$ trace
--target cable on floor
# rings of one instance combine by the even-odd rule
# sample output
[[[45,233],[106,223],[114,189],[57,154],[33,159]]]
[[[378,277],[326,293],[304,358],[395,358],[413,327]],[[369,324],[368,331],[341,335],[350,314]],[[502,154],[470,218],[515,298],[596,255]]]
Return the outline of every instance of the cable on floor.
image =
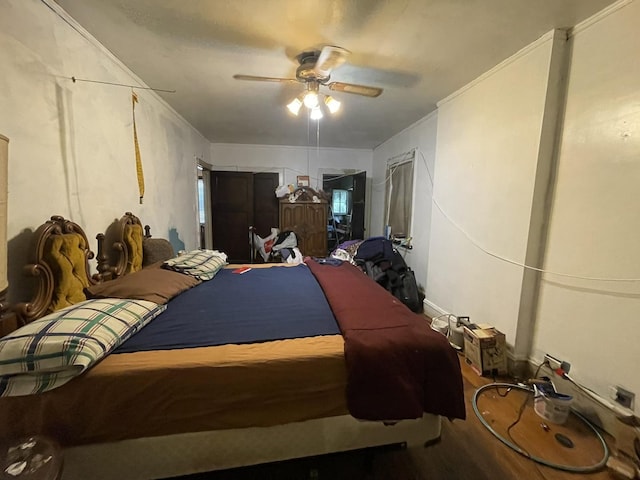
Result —
[[[491,388],[506,388],[522,390],[533,394],[533,390],[529,387],[517,384],[503,383],[490,383],[477,389],[472,400],[472,404],[474,412],[482,424],[500,441],[518,453],[531,460],[542,465],[559,470],[577,473],[587,473],[599,470],[605,466],[609,456],[609,450],[603,437],[593,425],[583,416],[574,410],[573,413],[591,429],[599,440],[602,446],[604,454],[602,459],[593,465],[583,466],[577,466],[554,463],[539,457],[530,454],[511,441],[505,438],[495,431],[485,419],[479,411],[477,403],[479,395],[483,392]]]

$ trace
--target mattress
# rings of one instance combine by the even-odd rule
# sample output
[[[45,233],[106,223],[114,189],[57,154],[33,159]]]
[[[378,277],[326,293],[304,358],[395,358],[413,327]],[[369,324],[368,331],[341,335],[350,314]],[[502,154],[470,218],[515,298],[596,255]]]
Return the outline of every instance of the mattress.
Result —
[[[0,424],[5,435],[13,437],[36,432],[49,435],[65,446],[107,442],[134,438],[255,426],[262,427],[325,417],[347,414],[345,392],[347,377],[344,356],[344,343],[341,335],[333,335],[241,345],[232,344],[212,347],[131,353],[111,355],[82,376],[57,389],[37,396],[0,398]]]

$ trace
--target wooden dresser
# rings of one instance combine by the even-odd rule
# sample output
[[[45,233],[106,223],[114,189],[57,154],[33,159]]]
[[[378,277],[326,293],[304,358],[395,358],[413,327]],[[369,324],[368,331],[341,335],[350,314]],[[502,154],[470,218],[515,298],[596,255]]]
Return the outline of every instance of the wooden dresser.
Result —
[[[322,257],[326,257],[328,253],[327,248],[327,215],[328,205],[326,201],[318,203],[310,201],[300,201],[292,203],[286,199],[280,201],[279,212],[280,224],[279,226],[281,231],[285,231],[290,230],[295,232],[298,239],[298,247],[304,256]]]

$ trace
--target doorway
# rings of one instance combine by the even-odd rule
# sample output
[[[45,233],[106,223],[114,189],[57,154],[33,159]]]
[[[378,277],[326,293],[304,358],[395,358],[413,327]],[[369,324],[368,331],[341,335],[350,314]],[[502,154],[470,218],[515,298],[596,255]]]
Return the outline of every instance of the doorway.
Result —
[[[330,195],[328,222],[328,241],[329,251],[334,250],[341,242],[365,238],[365,204],[366,182],[366,172],[346,175],[330,174],[323,174],[323,190]]]
[[[249,227],[254,226],[257,234],[264,237],[270,233],[271,227],[277,227],[279,223],[278,201],[275,195],[275,191],[278,185],[279,177],[277,173],[264,172],[260,173],[246,172],[212,171],[210,175],[211,206],[212,218],[211,226],[212,230],[213,248],[227,253],[229,263],[247,263],[251,261],[251,248],[249,242]]]

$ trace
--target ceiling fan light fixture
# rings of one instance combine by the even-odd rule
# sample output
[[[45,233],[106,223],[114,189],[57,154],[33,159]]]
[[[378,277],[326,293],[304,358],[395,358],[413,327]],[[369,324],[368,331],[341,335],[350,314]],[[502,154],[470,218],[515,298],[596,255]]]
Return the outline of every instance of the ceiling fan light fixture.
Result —
[[[324,102],[326,105],[331,114],[334,114],[339,111],[341,106],[341,102],[330,96],[326,96],[324,100]]]
[[[237,80],[282,83],[303,83],[307,89],[286,106],[293,116],[298,116],[303,104],[308,111],[310,119],[319,120],[325,113],[336,114],[341,108],[341,102],[332,97],[320,92],[321,86],[330,90],[374,98],[382,94],[383,89],[378,87],[340,82],[329,82],[332,72],[344,63],[350,52],[342,47],[326,45],[319,49],[304,51],[295,57],[299,64],[294,78],[270,77],[240,74],[236,74],[232,77]]]
[[[323,116],[322,112],[319,106],[316,106],[310,110],[310,119],[315,120],[319,120],[324,117]]]
[[[301,107],[302,107],[303,103],[300,99],[296,97],[295,99],[290,102],[287,106],[287,108],[293,115],[298,116]]]

